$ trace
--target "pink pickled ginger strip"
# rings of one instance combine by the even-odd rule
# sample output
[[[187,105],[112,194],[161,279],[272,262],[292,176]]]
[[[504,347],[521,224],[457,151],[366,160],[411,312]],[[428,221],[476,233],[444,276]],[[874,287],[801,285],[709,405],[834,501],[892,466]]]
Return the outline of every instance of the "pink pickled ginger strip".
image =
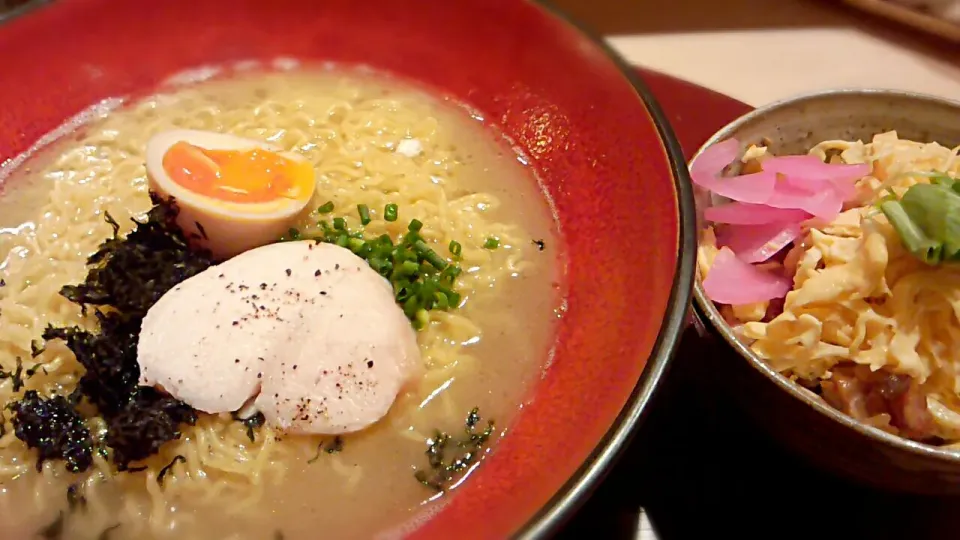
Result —
[[[738,158],[740,143],[735,139],[729,139],[707,148],[696,160],[690,170],[692,179],[695,184],[716,194],[736,201],[750,203],[762,203],[769,199],[773,192],[776,179],[776,173],[763,172],[726,178],[720,176],[724,168]]]
[[[761,166],[764,170],[806,180],[835,182],[836,181],[856,181],[872,172],[868,164],[833,164],[825,163],[815,156],[811,155],[796,155],[790,156],[773,157],[763,161]]]
[[[842,208],[843,202],[843,196],[839,191],[830,187],[816,191],[812,191],[796,187],[795,183],[784,181],[778,181],[771,196],[765,203],[769,206],[784,209],[800,209],[829,222],[836,218]]]
[[[871,167],[867,164],[833,164],[825,163],[815,156],[809,155],[775,157],[765,160],[762,165],[764,170],[773,172],[786,176],[791,184],[797,187],[818,192],[832,186],[842,198],[842,202],[852,199],[856,193],[855,182],[871,173]]]
[[[831,189],[835,190],[844,202],[853,199],[856,195],[856,180],[837,180],[833,181],[805,179],[794,177],[783,177],[782,181],[795,188],[813,192],[818,192]]]
[[[775,173],[760,172],[756,173],[727,178],[714,177],[710,178],[693,176],[694,182],[717,195],[736,201],[748,203],[765,203],[773,194],[777,178]]]
[[[755,303],[783,297],[790,291],[793,282],[788,278],[761,270],[737,258],[729,248],[722,248],[717,255],[707,277],[702,284],[705,292],[712,301],[723,304],[738,305]]]
[[[766,205],[736,202],[707,208],[704,213],[704,219],[718,223],[753,225],[788,222],[798,222],[808,219],[813,216],[804,210],[787,208],[776,208]]]
[[[796,223],[775,223],[755,225],[729,225],[717,230],[717,241],[719,245],[729,248],[742,260],[749,263],[760,263],[769,259],[799,237],[801,233],[801,224]]]
[[[725,167],[731,163],[738,157],[740,144],[738,140],[732,138],[725,141],[711,145],[700,154],[693,165],[690,170],[695,182],[697,176],[712,178],[719,176]]]

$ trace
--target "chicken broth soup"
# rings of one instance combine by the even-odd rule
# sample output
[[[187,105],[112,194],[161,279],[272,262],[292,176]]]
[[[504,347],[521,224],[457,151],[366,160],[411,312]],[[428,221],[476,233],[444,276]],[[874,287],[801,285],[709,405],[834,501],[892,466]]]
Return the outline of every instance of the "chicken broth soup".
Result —
[[[389,78],[344,71],[299,71],[245,74],[169,89],[101,116],[9,172],[0,201],[2,270],[0,293],[0,398],[5,406],[0,441],[0,538],[266,538],[367,537],[401,529],[462,482],[502,435],[547,356],[560,299],[562,255],[550,209],[532,174],[495,132],[454,104]]]

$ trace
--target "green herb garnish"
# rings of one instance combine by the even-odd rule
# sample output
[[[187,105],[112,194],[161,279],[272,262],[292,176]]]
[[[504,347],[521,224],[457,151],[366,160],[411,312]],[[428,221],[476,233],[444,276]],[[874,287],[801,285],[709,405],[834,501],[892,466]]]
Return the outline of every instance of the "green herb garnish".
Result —
[[[361,224],[365,226],[371,222],[371,219],[369,211],[369,207],[365,204],[359,204],[357,208],[358,208],[358,213],[360,218]]]
[[[917,184],[910,187],[898,201],[892,197],[880,203],[880,209],[896,230],[904,246],[917,258],[929,265],[960,261],[960,180],[944,175],[931,175],[931,184]]]
[[[484,248],[491,250],[498,248],[500,244],[500,240],[495,237],[490,237],[486,239],[483,245]]]
[[[462,252],[462,246],[459,242],[455,241],[450,241],[448,248],[449,252],[455,257],[460,257]]]
[[[398,205],[391,203],[385,206],[384,215],[384,220],[390,222],[395,222],[398,218]]]
[[[320,214],[327,214],[333,211],[334,207],[333,201],[328,201],[323,204],[318,208],[317,212]]]
[[[464,436],[460,438],[437,430],[433,438],[427,440],[427,447],[426,454],[429,465],[429,470],[417,470],[414,475],[417,481],[426,486],[439,492],[445,491],[461,473],[465,472],[478,458],[494,432],[494,423],[491,419],[482,431],[476,431],[481,419],[477,408],[473,408],[466,417],[464,428]]]

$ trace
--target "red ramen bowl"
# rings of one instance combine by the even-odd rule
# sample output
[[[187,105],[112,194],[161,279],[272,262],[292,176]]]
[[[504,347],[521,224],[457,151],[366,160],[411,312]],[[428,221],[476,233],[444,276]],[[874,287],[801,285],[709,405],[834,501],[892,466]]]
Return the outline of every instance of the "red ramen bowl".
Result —
[[[7,79],[0,92],[0,163],[21,154],[70,117],[105,98],[146,94],[171,75],[199,67],[250,59],[289,58],[366,65],[425,85],[469,105],[527,155],[554,208],[565,251],[566,311],[559,322],[553,354],[508,432],[469,480],[450,494],[448,502],[410,535],[430,539],[452,531],[468,539],[544,535],[555,529],[589,494],[637,428],[666,369],[685,320],[692,282],[696,244],[693,198],[682,152],[652,95],[609,48],[545,5],[518,0],[466,0],[454,2],[258,0],[171,0],[163,2],[111,2],[107,0],[36,2],[0,26],[0,70]]]

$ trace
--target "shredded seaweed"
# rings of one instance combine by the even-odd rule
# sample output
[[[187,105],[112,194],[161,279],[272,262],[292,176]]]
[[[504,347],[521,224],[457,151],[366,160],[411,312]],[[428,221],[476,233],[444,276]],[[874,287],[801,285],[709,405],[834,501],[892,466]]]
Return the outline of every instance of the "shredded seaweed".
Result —
[[[446,491],[452,483],[474,463],[482,453],[494,431],[494,421],[490,419],[482,431],[477,431],[481,419],[478,408],[473,408],[467,415],[464,425],[464,436],[459,438],[447,433],[437,430],[432,438],[428,439],[426,454],[430,469],[416,471],[413,476],[423,485],[440,492]]]
[[[255,442],[255,431],[264,425],[265,421],[264,415],[259,411],[253,415],[246,418],[242,418],[235,412],[231,413],[232,418],[245,426],[247,436],[251,442]]]
[[[12,388],[14,392],[18,392],[25,386],[24,371],[21,357],[17,356],[15,360],[16,364],[16,368],[9,371],[4,371],[0,368],[0,380],[11,379],[12,383]]]
[[[113,451],[112,458],[121,471],[131,462],[145,459],[157,453],[166,442],[181,438],[180,424],[194,424],[197,419],[196,412],[186,404],[170,396],[163,394],[151,387],[139,387],[134,396],[122,411],[107,419],[107,432],[105,442]]]
[[[311,465],[318,460],[323,453],[332,454],[338,453],[342,451],[344,447],[344,440],[339,436],[335,436],[331,441],[327,442],[321,441],[317,447],[316,454],[306,462]]]
[[[178,463],[186,463],[186,458],[181,455],[176,455],[171,461],[171,462],[162,468],[159,472],[156,480],[159,485],[163,485],[164,478],[167,473]]]
[[[112,532],[118,529],[121,525],[118,523],[104,529],[98,536],[98,540],[109,540]]]
[[[541,239],[536,239],[531,242],[535,245],[536,245],[539,251],[544,251],[544,250],[546,246],[545,241]]]
[[[13,425],[16,436],[29,447],[38,451],[37,470],[41,470],[45,461],[55,459],[64,461],[67,470],[71,472],[81,472],[87,470],[92,463],[93,455],[92,451],[93,445],[91,434],[83,419],[70,402],[62,396],[55,396],[48,399],[41,397],[35,390],[28,390],[21,399],[10,406],[13,413]]]
[[[138,386],[140,375],[136,352],[142,318],[161,296],[178,284],[210,267],[215,262],[210,252],[192,248],[176,221],[179,209],[174,201],[161,199],[151,192],[153,207],[128,235],[120,236],[120,225],[108,214],[104,217],[114,232],[87,261],[89,270],[84,283],[62,287],[60,294],[85,309],[94,306],[98,325],[96,332],[76,327],[47,327],[42,336],[45,341],[62,340],[85,370],[69,400],[59,397],[46,400],[34,394],[14,404],[17,437],[40,452],[41,460],[59,458],[67,461],[67,469],[77,473],[89,467],[94,452],[101,452],[115,463],[118,469],[133,472],[129,464],[152,456],[167,442],[181,437],[180,425],[196,423],[196,412],[186,404],[154,389]],[[106,422],[106,436],[95,446],[76,409],[84,402],[91,404]],[[62,421],[43,427],[44,419],[55,414]]]
[[[86,508],[87,502],[85,495],[82,492],[82,483],[73,483],[67,489],[67,497],[68,507],[72,513],[77,510],[81,510]]]
[[[52,522],[41,529],[37,534],[42,538],[49,540],[58,540],[63,537],[65,518],[64,513],[60,512],[57,517]]]

